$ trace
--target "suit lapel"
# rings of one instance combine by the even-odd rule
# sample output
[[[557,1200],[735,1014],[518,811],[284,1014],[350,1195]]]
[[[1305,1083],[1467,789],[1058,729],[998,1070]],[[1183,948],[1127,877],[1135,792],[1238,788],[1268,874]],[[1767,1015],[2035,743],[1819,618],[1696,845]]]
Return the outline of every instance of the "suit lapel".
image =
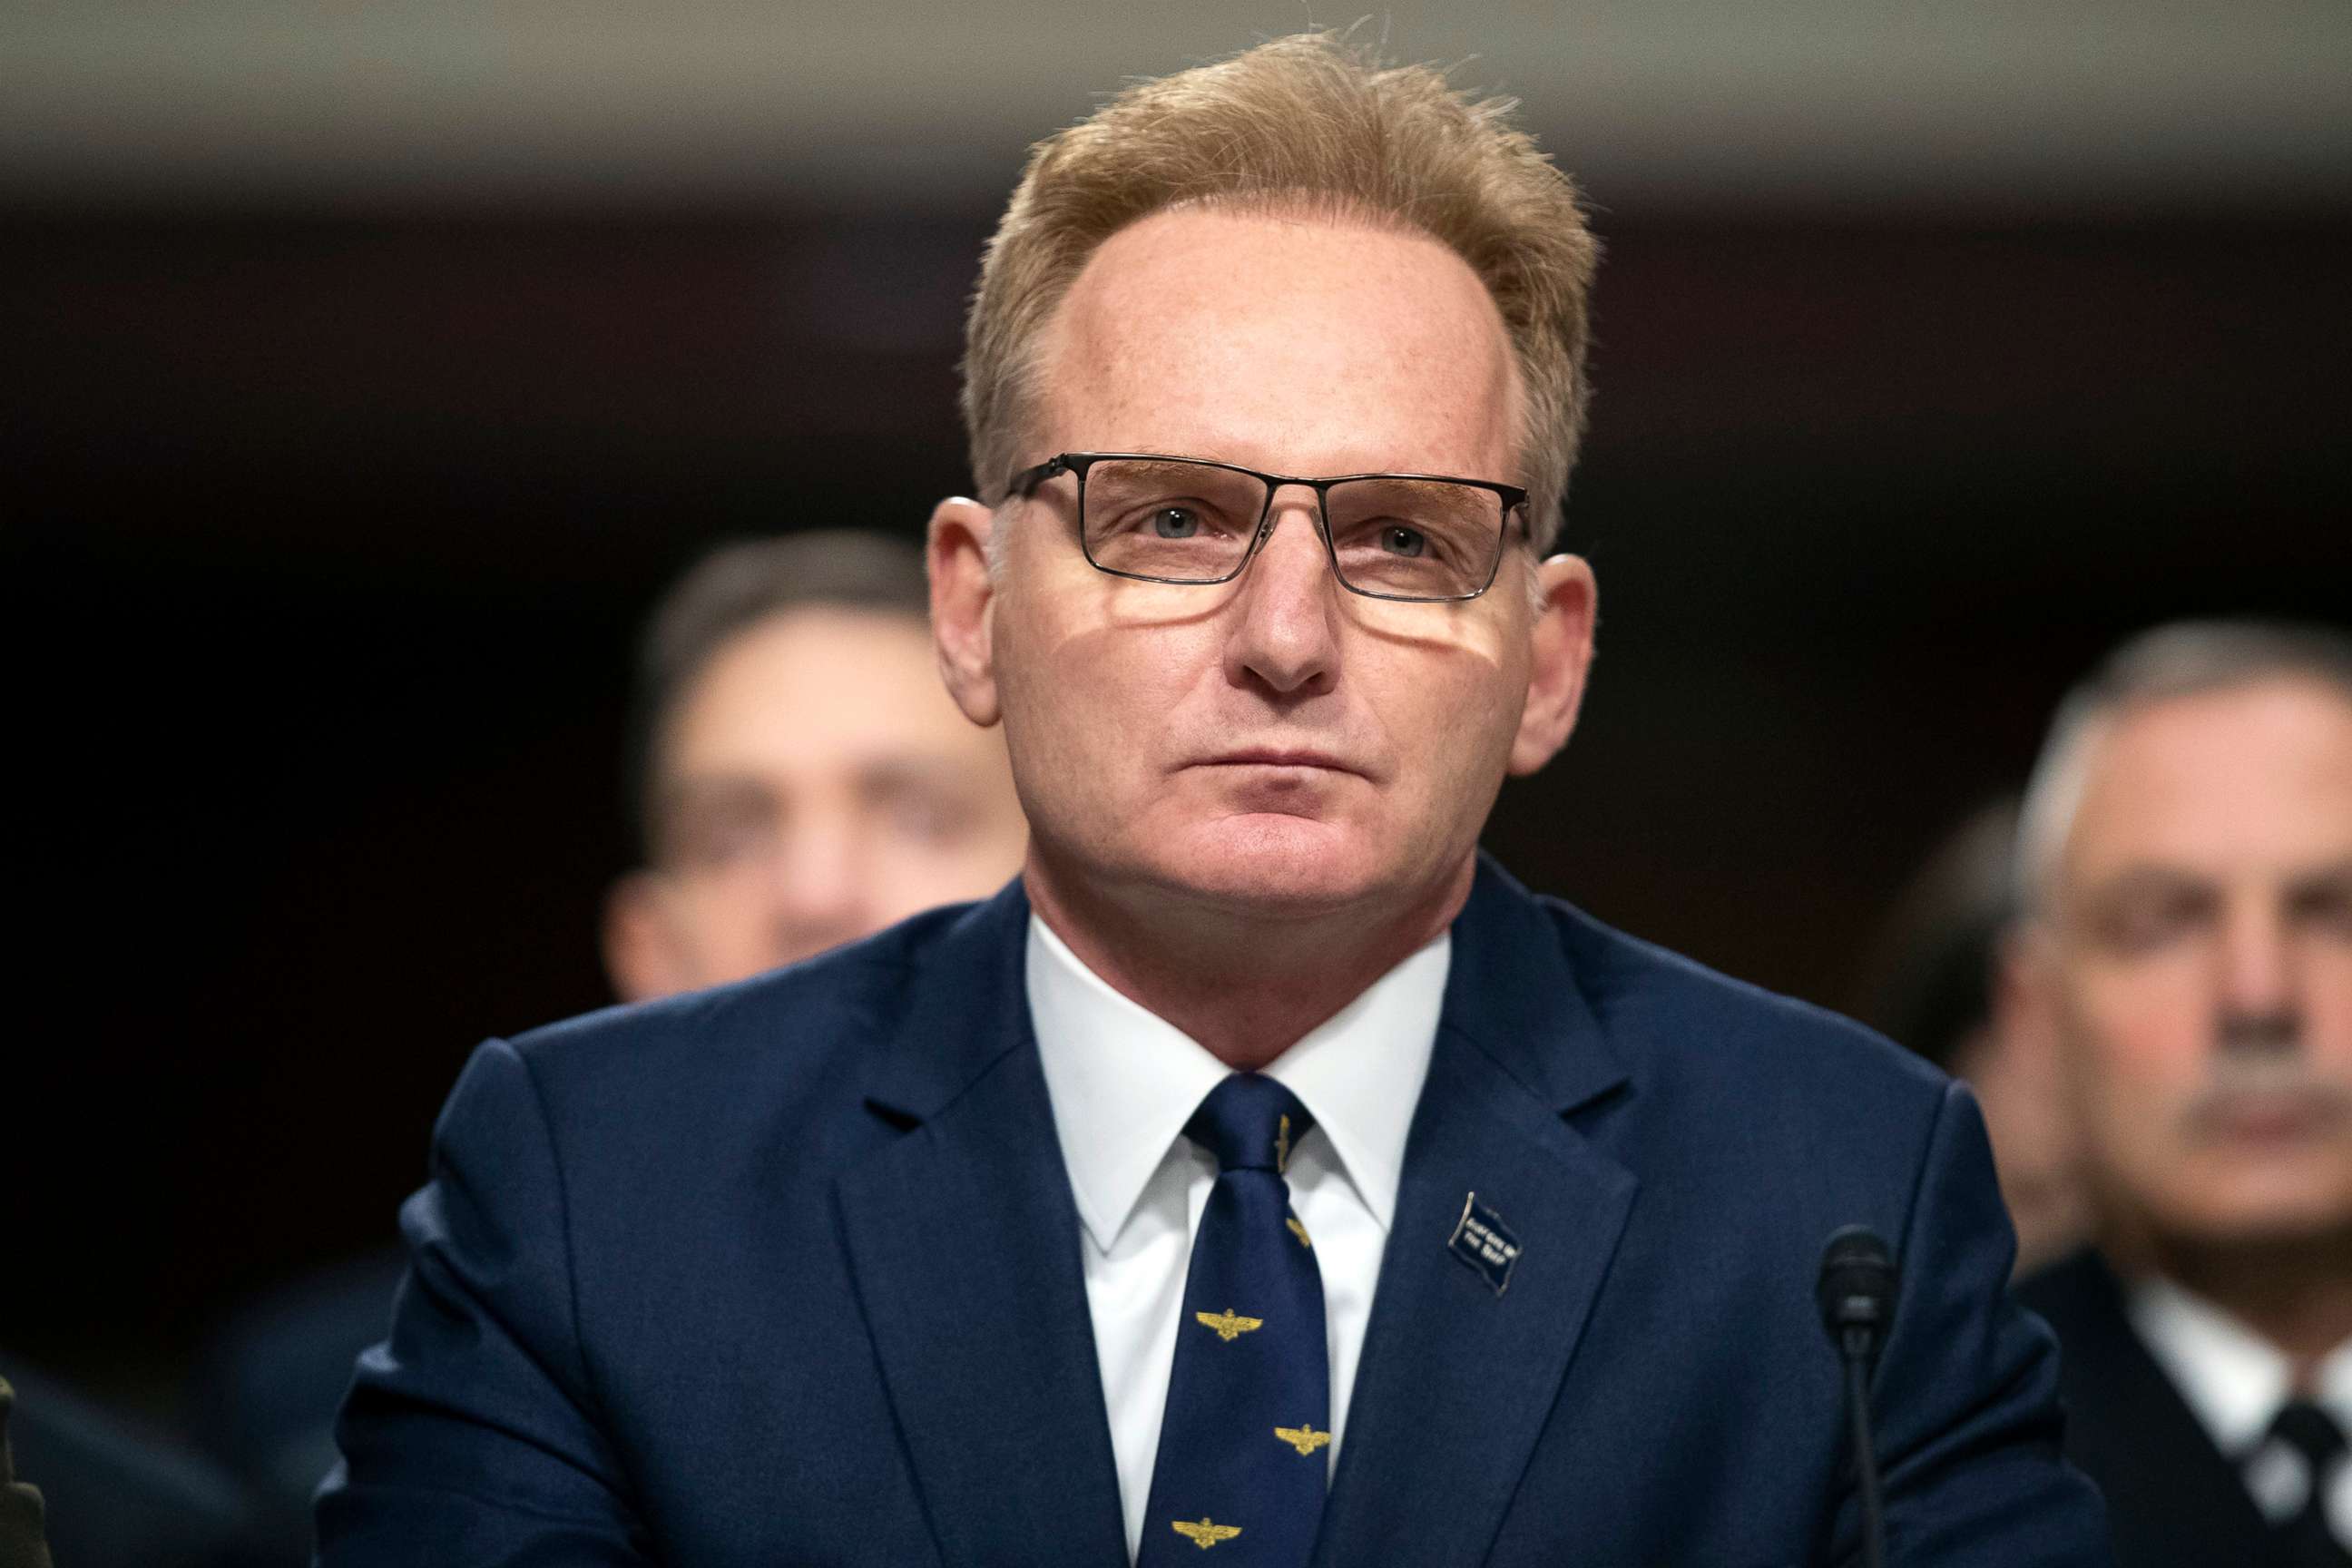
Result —
[[[837,1189],[841,1226],[859,1299],[933,1532],[946,1564],[1065,1563],[1125,1568],[1126,1553],[1118,1484],[1083,1279],[1078,1226],[1031,1029],[1021,968],[1028,910],[1017,884],[972,913],[918,974],[903,1026],[879,1056],[869,1106],[909,1131],[843,1178]]]
[[[1440,1034],[1408,1143],[1394,1228],[1388,1243],[1316,1562],[1321,1564],[1471,1564],[1484,1560],[1551,1408],[1628,1215],[1636,1182],[1567,1125],[1562,1114],[1626,1083],[1566,965],[1558,931],[1541,906],[1483,858],[1473,897],[1454,928],[1454,953]],[[1505,1222],[1523,1248],[1504,1293],[1449,1252],[1447,1243],[1472,1193]]]

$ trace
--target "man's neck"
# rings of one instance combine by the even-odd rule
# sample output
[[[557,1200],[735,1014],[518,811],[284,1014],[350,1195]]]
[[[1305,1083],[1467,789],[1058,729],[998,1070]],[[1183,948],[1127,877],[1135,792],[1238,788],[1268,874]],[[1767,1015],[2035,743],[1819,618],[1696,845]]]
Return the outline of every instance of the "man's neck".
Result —
[[[2228,1243],[2177,1238],[2151,1239],[2126,1261],[2125,1267],[2160,1274],[2239,1321],[2290,1360],[2297,1386],[2307,1387],[2314,1370],[2329,1353],[2352,1340],[2352,1230],[2328,1237]]]
[[[1086,966],[1119,994],[1172,1025],[1236,1071],[1259,1071],[1447,927],[1465,902],[1475,876],[1475,858],[1465,858],[1458,872],[1421,898],[1372,909],[1349,907],[1304,914],[1289,911],[1261,913],[1150,891],[1104,891],[1063,875],[1033,847],[1024,881],[1032,908]]]

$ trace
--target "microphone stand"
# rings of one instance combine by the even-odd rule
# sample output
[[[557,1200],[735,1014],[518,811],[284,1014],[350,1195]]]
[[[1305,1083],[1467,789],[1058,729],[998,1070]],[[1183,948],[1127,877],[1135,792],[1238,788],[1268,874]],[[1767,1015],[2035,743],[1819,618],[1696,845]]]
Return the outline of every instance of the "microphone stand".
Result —
[[[1864,1568],[1884,1568],[1884,1528],[1880,1480],[1874,1457],[1874,1444],[1869,1413],[1868,1383],[1873,1357],[1864,1338],[1862,1354],[1855,1348],[1863,1331],[1849,1329],[1842,1339],[1845,1398],[1849,1415],[1863,1522]]]
[[[1864,1226],[1846,1226],[1832,1235],[1824,1247],[1816,1289],[1823,1323],[1841,1357],[1861,1512],[1864,1568],[1885,1568],[1883,1504],[1869,1410],[1869,1381],[1875,1359],[1891,1324],[1898,1281],[1895,1258],[1885,1241]]]

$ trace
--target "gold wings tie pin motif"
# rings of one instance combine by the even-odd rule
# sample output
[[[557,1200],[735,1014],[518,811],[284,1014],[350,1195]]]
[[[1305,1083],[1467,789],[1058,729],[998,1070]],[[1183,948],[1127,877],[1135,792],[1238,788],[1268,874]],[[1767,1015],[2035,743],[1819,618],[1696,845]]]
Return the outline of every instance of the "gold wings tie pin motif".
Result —
[[[1318,1432],[1309,1423],[1297,1428],[1276,1427],[1273,1433],[1279,1438],[1293,1447],[1301,1457],[1310,1456],[1331,1441],[1331,1434],[1327,1431]]]
[[[1221,1313],[1200,1311],[1195,1312],[1196,1321],[1215,1331],[1223,1342],[1230,1342],[1244,1333],[1256,1331],[1263,1326],[1263,1320],[1236,1314],[1230,1307]]]
[[[1203,1551],[1242,1533],[1241,1527],[1218,1524],[1205,1516],[1197,1522],[1179,1520],[1171,1522],[1171,1528]]]

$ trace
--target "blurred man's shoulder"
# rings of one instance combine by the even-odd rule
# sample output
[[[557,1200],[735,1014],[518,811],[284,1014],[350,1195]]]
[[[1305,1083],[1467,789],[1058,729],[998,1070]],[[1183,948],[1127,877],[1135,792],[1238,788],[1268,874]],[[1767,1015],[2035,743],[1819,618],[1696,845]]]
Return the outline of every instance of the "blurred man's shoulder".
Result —
[[[2077,1335],[2111,1332],[2127,1323],[2123,1285],[2096,1248],[2084,1247],[2019,1278],[2012,1290],[2019,1301],[2049,1323],[2063,1342]]]
[[[919,978],[934,966],[984,963],[995,938],[974,928],[991,902],[931,910],[869,937],[782,968],[718,987],[604,1009],[534,1029],[510,1040],[551,1110],[657,1102],[669,1116],[691,1111],[698,1100],[718,1107],[755,1100],[772,1109],[793,1103],[827,1110],[857,1102],[873,1049],[897,1037]]]

